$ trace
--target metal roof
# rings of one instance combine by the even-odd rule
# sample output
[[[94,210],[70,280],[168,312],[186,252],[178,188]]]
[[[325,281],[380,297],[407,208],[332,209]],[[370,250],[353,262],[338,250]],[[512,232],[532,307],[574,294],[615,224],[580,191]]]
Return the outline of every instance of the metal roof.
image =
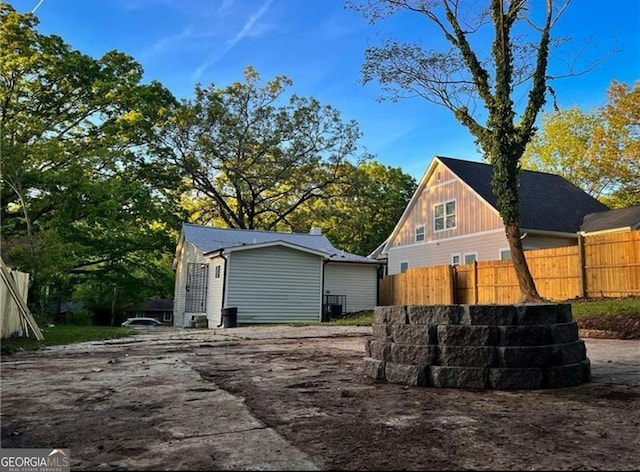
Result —
[[[348,262],[371,263],[380,264],[377,260],[343,251],[334,247],[327,237],[321,234],[295,233],[242,229],[221,228],[183,223],[182,231],[185,239],[199,248],[204,254],[241,246],[257,245],[261,247],[266,243],[275,243],[282,242],[328,254],[328,259],[333,262]]]

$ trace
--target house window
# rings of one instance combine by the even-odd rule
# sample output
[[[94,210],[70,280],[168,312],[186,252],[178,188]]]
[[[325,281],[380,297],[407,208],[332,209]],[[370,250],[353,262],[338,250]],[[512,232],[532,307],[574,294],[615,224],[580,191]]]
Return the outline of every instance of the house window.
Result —
[[[407,271],[409,266],[409,263],[406,261],[402,261],[404,262],[400,262],[400,272],[403,273]]]
[[[511,253],[510,249],[501,249],[500,252],[499,257],[500,255],[500,260],[511,260]]]
[[[163,322],[171,322],[172,320],[172,312],[166,311],[164,312],[163,313]]]
[[[416,226],[415,231],[415,241],[417,242],[424,241],[425,239],[425,226],[423,225],[419,225],[421,226]]]
[[[206,300],[208,280],[208,264],[202,263],[188,263],[187,268],[186,296],[185,311],[189,313],[206,313]]]
[[[451,263],[452,265],[456,265],[460,264],[461,260],[461,255],[459,254],[452,254],[451,259]]]
[[[456,227],[456,200],[452,200],[447,202],[440,204],[434,206],[434,231],[441,231],[447,229],[451,229]]]
[[[464,254],[464,263],[467,264],[473,263],[473,262],[477,261],[477,253],[468,253]]]
[[[220,265],[216,265],[214,271],[214,277],[217,279],[219,279],[221,274],[221,267]]]

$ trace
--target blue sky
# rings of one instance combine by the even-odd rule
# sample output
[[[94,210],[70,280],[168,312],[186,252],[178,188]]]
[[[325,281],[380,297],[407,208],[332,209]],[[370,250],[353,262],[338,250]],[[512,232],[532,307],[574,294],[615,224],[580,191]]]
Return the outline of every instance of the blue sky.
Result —
[[[450,111],[419,98],[382,102],[375,100],[382,94],[376,83],[363,85],[358,82],[366,46],[378,45],[386,38],[418,40],[432,48],[441,44],[441,38],[431,26],[414,15],[395,15],[372,26],[357,12],[345,8],[345,0],[13,0],[12,6],[23,13],[34,10],[40,21],[39,30],[46,34],[57,34],[74,48],[97,58],[112,48],[130,54],[144,67],[146,80],[159,80],[179,98],[191,98],[195,82],[222,87],[241,78],[245,66],[252,65],[266,81],[277,75],[286,75],[293,80],[292,92],[305,96],[312,96],[339,109],[344,120],[356,119],[364,136],[359,143],[382,163],[399,167],[419,180],[434,155],[441,155],[476,160],[481,159],[467,130],[455,120]],[[640,79],[640,0],[574,0],[556,25],[556,35],[572,37],[573,50],[582,49],[582,64],[618,51],[593,71],[583,76],[567,78],[553,83],[560,108],[577,106],[585,110],[606,103],[606,91],[613,79],[631,84]],[[559,68],[568,54],[552,60],[551,66]],[[552,109],[549,102],[544,110]]]

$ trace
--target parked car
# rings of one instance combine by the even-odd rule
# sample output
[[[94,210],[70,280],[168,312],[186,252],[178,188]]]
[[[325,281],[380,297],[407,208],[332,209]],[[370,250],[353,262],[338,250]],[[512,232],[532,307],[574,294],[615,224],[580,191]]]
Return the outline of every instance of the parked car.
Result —
[[[138,317],[134,318],[129,318],[121,324],[124,327],[155,327],[160,326],[163,324],[156,319],[147,317]]]

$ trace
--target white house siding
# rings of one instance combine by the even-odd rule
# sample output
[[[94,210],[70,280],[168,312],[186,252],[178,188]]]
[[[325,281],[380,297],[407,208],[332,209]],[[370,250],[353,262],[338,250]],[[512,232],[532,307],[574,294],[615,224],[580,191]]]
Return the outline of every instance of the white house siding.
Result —
[[[503,229],[457,237],[446,240],[435,241],[391,248],[388,254],[388,275],[400,273],[400,262],[409,262],[409,268],[451,264],[451,258],[453,254],[460,254],[462,262],[465,254],[476,253],[478,261],[495,260],[499,259],[500,250],[508,247],[508,243]]]
[[[182,327],[186,327],[190,326],[191,318],[192,314],[185,314],[186,290],[186,285],[187,263],[202,263],[206,262],[201,250],[191,243],[186,240],[182,247],[181,252],[178,256],[178,261],[176,269],[176,279],[174,293],[174,326]]]
[[[280,245],[232,252],[228,255],[226,307],[238,307],[237,318],[238,324],[259,323],[272,323],[302,321],[320,321],[321,311],[322,257]]]
[[[324,293],[328,295],[345,295],[347,303],[346,312],[353,312],[373,309],[377,303],[377,286],[378,282],[377,269],[376,265],[368,264],[346,263],[330,263],[325,265],[324,278]]]
[[[408,268],[451,264],[451,258],[453,254],[459,254],[463,263],[464,254],[477,253],[477,261],[499,260],[501,250],[508,250],[509,246],[503,229],[454,238],[448,240],[434,241],[391,248],[388,255],[388,274],[393,275],[401,272],[400,267],[400,262],[408,262]],[[576,245],[578,238],[548,236],[529,233],[523,240],[523,248],[527,250]]]
[[[209,266],[207,300],[207,311],[208,327],[213,328],[221,324],[222,315],[221,311],[223,307],[223,300],[225,277],[225,258],[216,256],[209,259]],[[215,277],[217,272],[219,272],[219,277]]]
[[[456,237],[503,228],[503,224],[498,212],[483,200],[465,184],[445,167],[439,163],[419,195],[413,202],[390,246],[395,248],[415,243],[415,226],[425,225],[425,241],[441,241]],[[434,231],[433,212],[434,206],[453,200],[456,201],[456,228]],[[440,172],[441,179],[437,181],[437,176]]]

